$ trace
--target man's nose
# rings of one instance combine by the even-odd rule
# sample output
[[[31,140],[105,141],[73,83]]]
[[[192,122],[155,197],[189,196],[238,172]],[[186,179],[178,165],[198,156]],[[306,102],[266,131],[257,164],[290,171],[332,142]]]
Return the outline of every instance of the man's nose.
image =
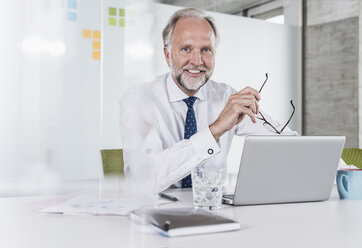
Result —
[[[190,62],[195,65],[199,65],[203,64],[202,56],[200,52],[201,51],[196,51],[194,50],[191,54]]]

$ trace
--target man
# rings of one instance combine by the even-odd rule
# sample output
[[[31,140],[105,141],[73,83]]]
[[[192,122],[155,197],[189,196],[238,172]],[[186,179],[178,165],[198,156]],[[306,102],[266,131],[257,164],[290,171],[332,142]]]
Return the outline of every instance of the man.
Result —
[[[276,134],[263,125],[264,121],[257,119],[255,115],[259,114],[259,106],[260,96],[257,90],[247,87],[238,92],[227,85],[210,80],[215,64],[215,53],[219,38],[214,22],[201,11],[194,9],[184,9],[174,13],[163,31],[164,53],[166,61],[170,68],[171,72],[161,76],[151,83],[144,84],[131,88],[125,93],[120,102],[120,127],[122,146],[124,152],[126,176],[136,176],[148,169],[158,190],[163,190],[172,185],[183,187],[190,187],[192,183],[189,176],[191,169],[198,165],[203,164],[207,166],[226,166],[227,156],[234,135],[247,135],[252,134],[265,135]],[[276,127],[282,126],[263,113],[266,119]],[[296,134],[287,127],[282,134]],[[152,161],[152,166],[148,159],[141,159],[146,153]]]

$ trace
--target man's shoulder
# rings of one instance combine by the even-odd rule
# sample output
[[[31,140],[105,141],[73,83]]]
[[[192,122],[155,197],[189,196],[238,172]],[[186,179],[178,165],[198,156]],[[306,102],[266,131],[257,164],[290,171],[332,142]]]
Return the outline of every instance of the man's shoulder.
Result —
[[[209,80],[207,84],[205,85],[206,87],[206,91],[209,93],[223,94],[230,95],[235,93],[237,91],[229,85],[225,83],[217,82],[213,80]]]
[[[156,99],[162,98],[162,95],[166,95],[165,79],[167,75],[168,74],[164,74],[164,75],[159,76],[150,82],[140,83],[129,88],[123,93],[120,99],[121,106],[122,105],[135,105],[135,106],[139,104],[144,105],[145,102],[149,103],[153,101]]]
[[[150,94],[158,92],[160,89],[165,88],[165,79],[167,75],[168,74],[163,74],[152,80],[152,81],[140,83],[136,85],[132,86],[126,90],[125,94],[130,94],[128,93],[137,94],[135,93],[141,94],[145,93]]]

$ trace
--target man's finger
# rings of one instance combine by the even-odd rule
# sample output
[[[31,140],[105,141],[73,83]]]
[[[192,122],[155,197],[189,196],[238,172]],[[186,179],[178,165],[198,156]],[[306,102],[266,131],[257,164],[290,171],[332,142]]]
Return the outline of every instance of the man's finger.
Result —
[[[257,114],[258,112],[258,110],[259,106],[257,101],[253,98],[251,99],[244,99],[240,100],[240,102],[238,103],[240,107],[247,107],[251,109],[254,114]]]
[[[237,93],[238,94],[240,95],[249,94],[253,95],[257,101],[260,101],[261,97],[260,99],[260,95],[258,91],[253,88],[252,88],[248,86],[246,87]]]
[[[243,112],[249,116],[253,123],[256,123],[256,119],[254,113],[248,108],[244,108]]]

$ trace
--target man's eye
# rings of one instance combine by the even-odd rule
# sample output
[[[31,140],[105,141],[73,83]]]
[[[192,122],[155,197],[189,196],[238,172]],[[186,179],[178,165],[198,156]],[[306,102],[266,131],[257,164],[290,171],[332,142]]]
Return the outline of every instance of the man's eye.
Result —
[[[202,48],[203,52],[210,52],[212,50],[209,48],[203,48],[203,50]]]
[[[182,48],[183,51],[188,52],[190,50],[189,47],[186,47]]]

